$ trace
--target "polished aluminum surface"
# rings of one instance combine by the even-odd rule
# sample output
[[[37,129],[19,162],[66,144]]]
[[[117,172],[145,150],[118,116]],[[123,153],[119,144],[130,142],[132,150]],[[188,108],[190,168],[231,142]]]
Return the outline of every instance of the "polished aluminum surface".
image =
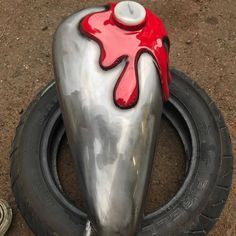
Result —
[[[133,109],[123,110],[114,105],[113,90],[117,80],[125,64],[124,61],[113,69],[105,71],[100,68],[99,61],[100,49],[96,42],[81,35],[78,29],[79,22],[87,14],[105,9],[100,7],[81,11],[67,18],[59,27],[55,35],[53,50],[55,70],[59,99],[70,147],[76,164],[88,207],[88,217],[95,233],[91,232],[90,222],[88,222],[85,235],[122,235],[126,236],[135,235],[138,229],[139,220],[142,214],[142,205],[148,184],[162,110],[162,97],[159,77],[152,57],[148,54],[141,55],[138,65],[140,93],[137,105]]]

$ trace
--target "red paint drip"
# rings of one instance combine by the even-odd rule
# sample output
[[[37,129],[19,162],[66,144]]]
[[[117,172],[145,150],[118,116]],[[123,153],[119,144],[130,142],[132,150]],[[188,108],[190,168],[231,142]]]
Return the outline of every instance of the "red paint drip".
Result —
[[[161,20],[153,13],[150,10],[146,9],[146,21],[139,27],[131,27],[120,25],[114,20],[114,8],[117,3],[111,3],[108,11],[89,14],[81,21],[81,31],[88,37],[93,39],[99,44],[101,49],[100,62],[101,67],[105,70],[109,70],[119,64],[125,57],[126,61],[126,65],[117,82],[114,89],[114,101],[117,106],[125,109],[133,107],[137,103],[139,95],[139,86],[137,69],[138,59],[143,52],[147,52],[151,54],[155,60],[160,75],[163,93],[163,100],[166,101],[169,96],[169,85],[171,81],[168,65],[168,52],[163,43],[163,39],[168,37],[164,26]]]

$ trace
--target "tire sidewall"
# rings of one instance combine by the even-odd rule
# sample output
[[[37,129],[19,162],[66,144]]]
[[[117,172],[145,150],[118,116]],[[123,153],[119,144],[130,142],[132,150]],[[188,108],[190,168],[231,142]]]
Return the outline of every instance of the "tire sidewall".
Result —
[[[18,130],[13,145],[14,154],[12,159],[11,172],[12,188],[18,205],[28,224],[36,235],[83,235],[84,227],[84,219],[77,217],[62,205],[52,193],[44,177],[44,172],[41,167],[40,158],[42,138],[48,122],[53,113],[58,109],[58,102],[54,83],[52,83],[41,93],[40,93],[23,116],[23,121]],[[201,95],[197,89],[193,86],[192,82],[179,72],[172,70],[173,81],[170,90],[172,94],[188,113],[194,127],[196,151],[196,163],[189,182],[185,184],[185,191],[169,205],[166,210],[152,215],[147,221],[148,223],[138,235],[177,235],[189,231],[192,227],[198,223],[198,217],[206,206],[212,194],[212,190],[215,186],[221,164],[222,154],[222,141],[219,129],[219,123],[215,118],[210,108],[211,100],[205,95]]]

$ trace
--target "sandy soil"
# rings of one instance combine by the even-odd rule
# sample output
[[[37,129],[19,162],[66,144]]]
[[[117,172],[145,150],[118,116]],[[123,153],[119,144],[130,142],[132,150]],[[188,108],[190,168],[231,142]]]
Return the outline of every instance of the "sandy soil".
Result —
[[[23,235],[28,236],[32,234],[18,211],[11,191],[9,179],[9,155],[11,143],[20,116],[36,93],[46,85],[53,77],[51,50],[52,36],[59,22],[65,17],[78,9],[102,3],[105,1],[51,0],[42,0],[38,1],[30,0],[0,0],[0,98],[0,197],[9,201],[13,209],[14,217],[13,223],[8,235]],[[163,19],[167,27],[172,44],[171,51],[171,65],[185,72],[202,86],[217,104],[223,113],[231,134],[235,156],[236,138],[236,78],[236,0],[151,0],[149,1],[140,1],[149,7]],[[153,194],[160,197],[150,196],[150,199],[160,205],[169,199],[177,189],[182,180],[183,170],[183,155],[180,142],[168,125],[164,124],[162,142],[164,148],[160,159],[159,172],[154,171]],[[232,190],[223,213],[210,235],[219,236],[225,235],[230,236],[236,235],[236,171],[234,166],[234,180]],[[165,144],[170,138],[170,134],[173,139],[173,147],[170,151]],[[171,159],[171,153],[178,153],[178,159]],[[65,145],[61,155],[66,156],[68,149]],[[70,165],[70,159],[66,158],[63,165]],[[69,181],[64,177],[65,187]],[[173,175],[167,173],[178,173]]]

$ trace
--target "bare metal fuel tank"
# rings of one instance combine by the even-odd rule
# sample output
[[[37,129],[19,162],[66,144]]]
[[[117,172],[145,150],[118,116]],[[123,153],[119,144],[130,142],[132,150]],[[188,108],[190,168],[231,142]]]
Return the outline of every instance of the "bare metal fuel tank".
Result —
[[[161,20],[150,11],[138,3],[130,1],[125,1],[118,3],[114,3],[104,6],[85,9],[67,18],[58,28],[54,38],[53,52],[55,72],[59,99],[70,147],[78,173],[78,177],[83,188],[84,197],[87,204],[88,223],[84,235],[122,235],[126,236],[135,235],[138,230],[142,212],[143,203],[147,189],[158,135],[163,103],[169,96],[169,84],[171,80],[168,65],[169,40],[165,29]]]

